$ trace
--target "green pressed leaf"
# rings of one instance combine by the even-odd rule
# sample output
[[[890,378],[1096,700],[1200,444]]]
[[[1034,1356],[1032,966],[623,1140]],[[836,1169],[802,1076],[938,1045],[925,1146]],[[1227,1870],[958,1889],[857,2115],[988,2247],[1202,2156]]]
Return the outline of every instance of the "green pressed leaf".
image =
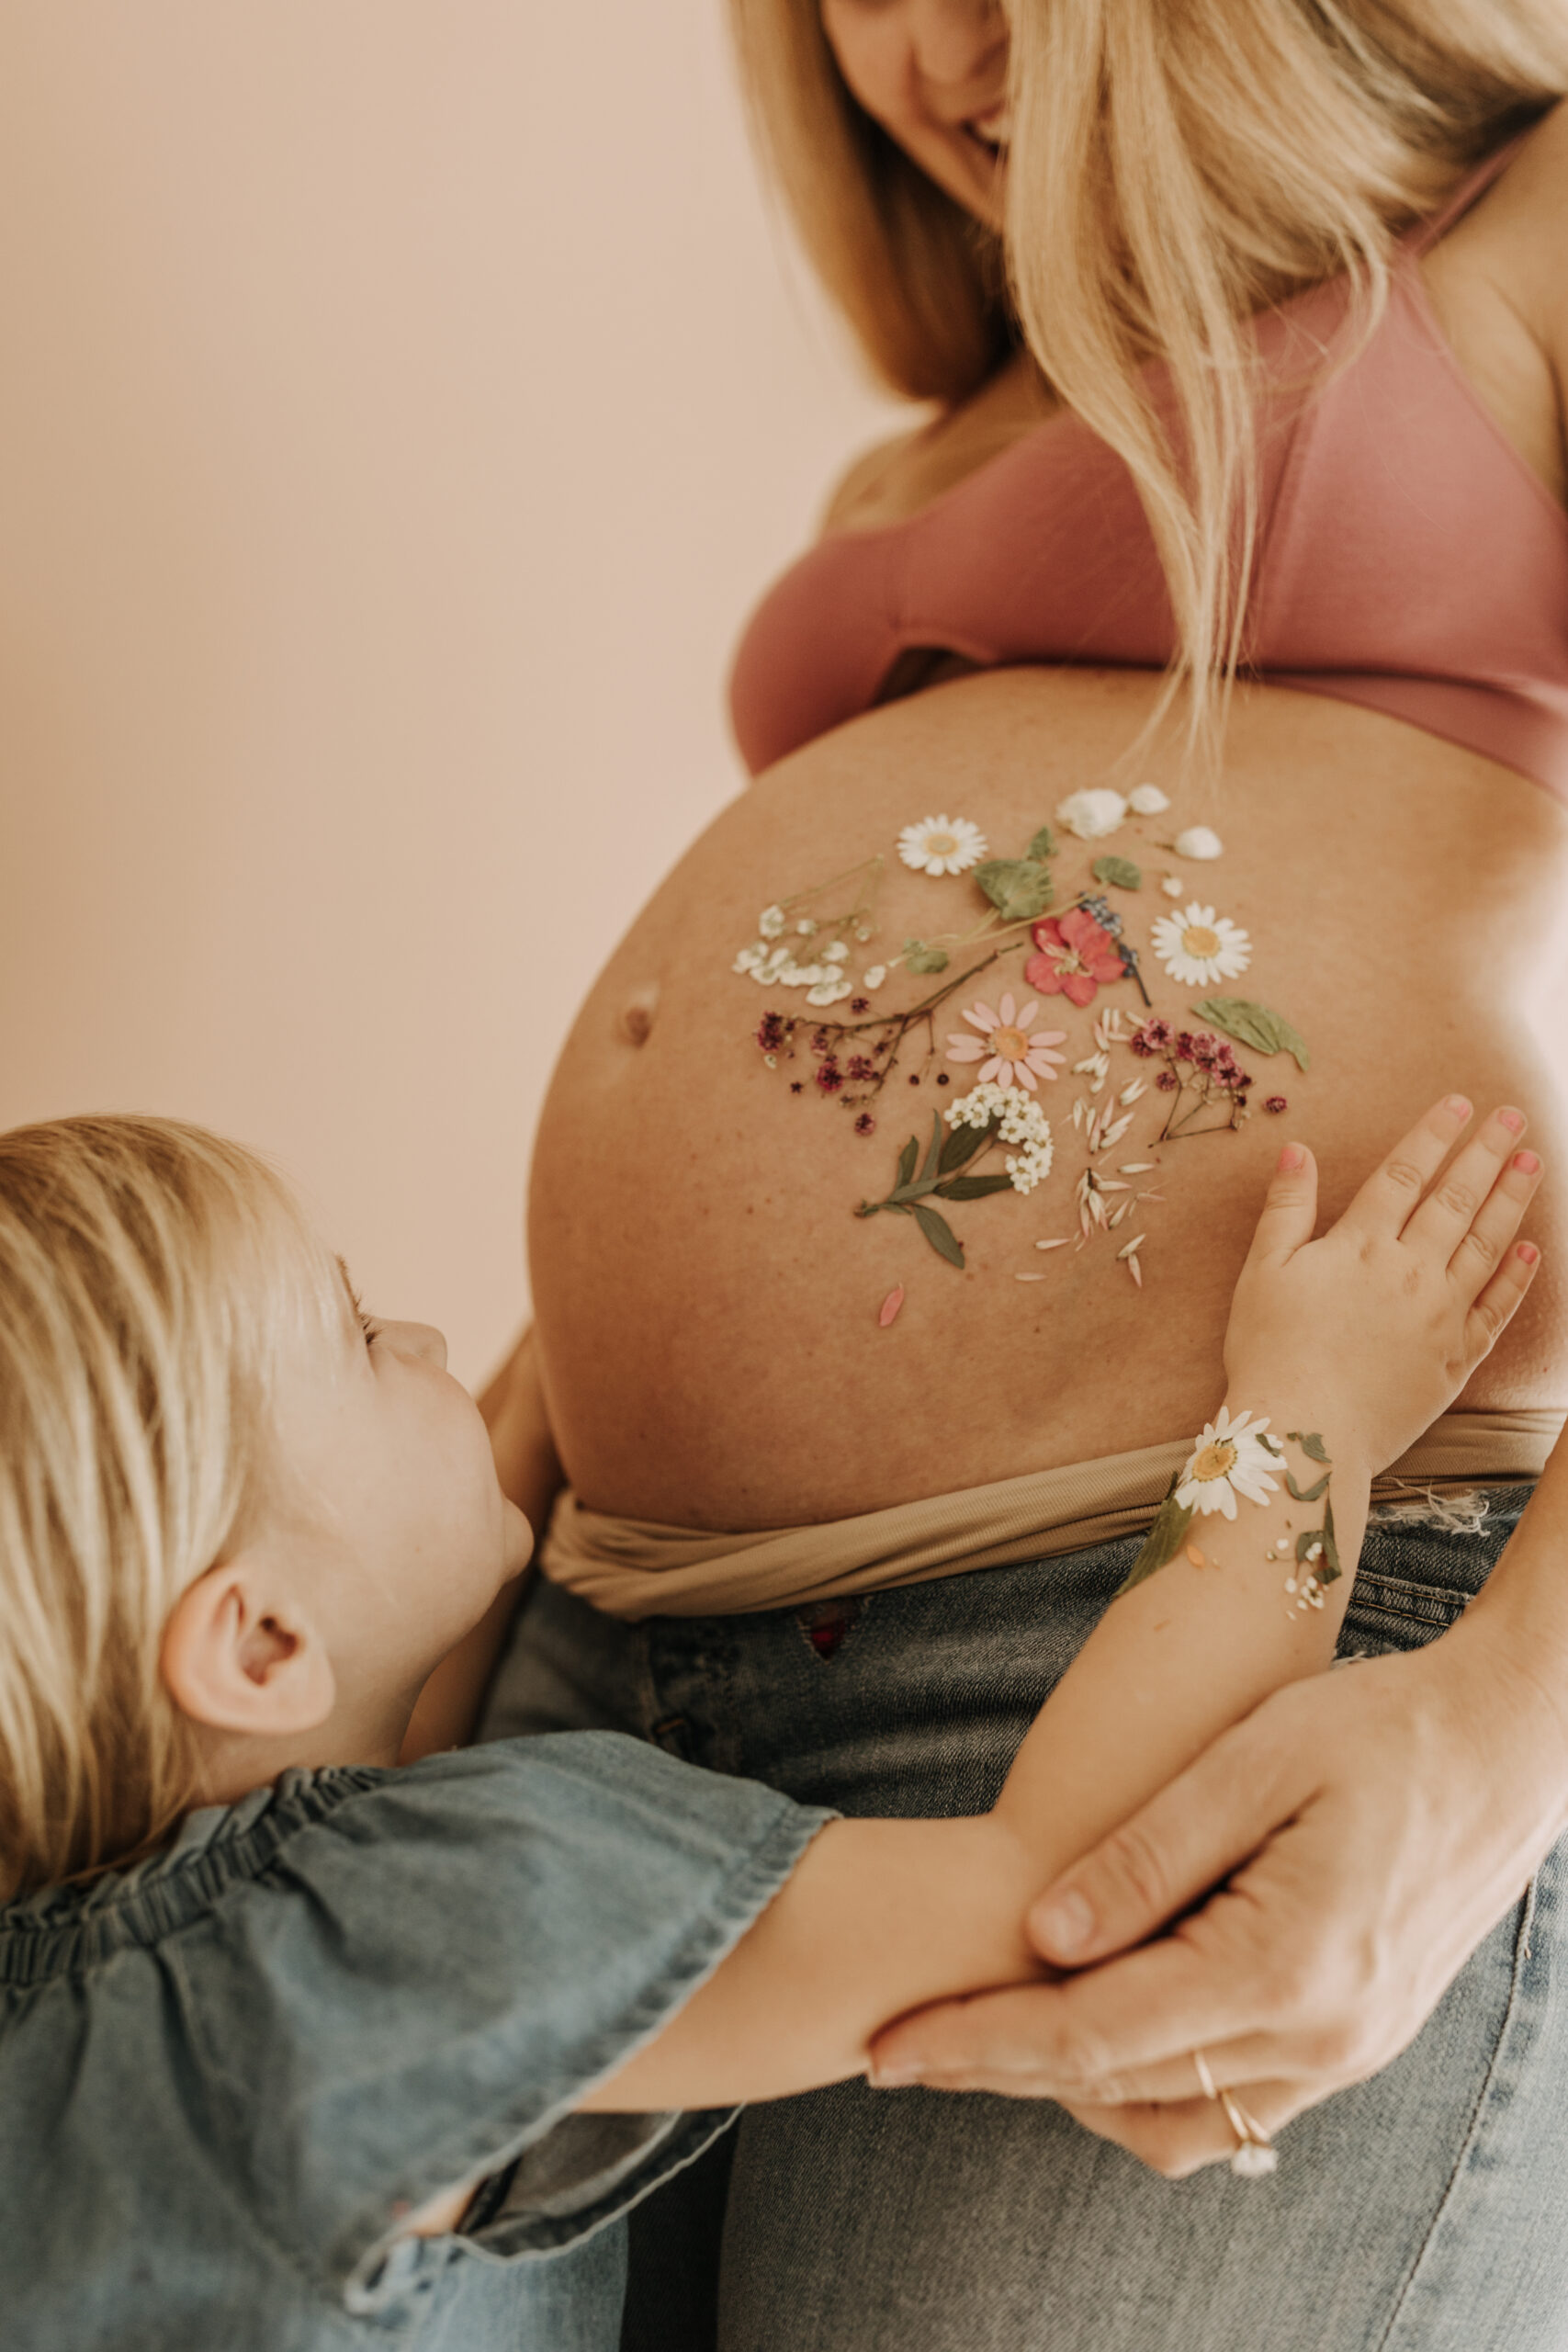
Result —
[[[1130,891],[1136,891],[1142,887],[1142,869],[1132,861],[1121,856],[1109,855],[1094,860],[1090,872],[1097,881]]]
[[[913,973],[923,975],[938,974],[946,969],[950,959],[946,951],[919,940],[908,940],[904,943],[902,956],[906,967]]]
[[[1320,1581],[1325,1584],[1338,1578],[1342,1572],[1335,1534],[1331,1503],[1326,1503],[1323,1531],[1325,1566],[1320,1572]]]
[[[1292,1441],[1300,1443],[1303,1453],[1311,1459],[1325,1465],[1330,1462],[1320,1433],[1305,1433],[1298,1431],[1291,1431],[1286,1433]]]
[[[1276,1458],[1280,1458],[1283,1450],[1276,1439],[1268,1434],[1258,1432],[1258,1442],[1265,1450]]]
[[[1028,921],[1043,914],[1051,904],[1054,892],[1050,869],[1043,864],[1032,858],[1021,860],[990,860],[974,868],[975,878],[985,894],[1007,921]]]
[[[1298,1486],[1292,1474],[1287,1468],[1286,1475],[1286,1484],[1289,1494],[1295,1499],[1303,1503],[1314,1502],[1323,1497],[1330,1484],[1331,1473],[1327,1473],[1309,1489],[1303,1489]]]
[[[941,1173],[946,1175],[953,1173],[964,1166],[991,1141],[995,1132],[995,1122],[983,1126],[961,1125],[953,1129],[943,1146],[939,1164]]]
[[[940,1111],[933,1114],[932,1133],[920,1174],[922,1182],[933,1181],[937,1173],[943,1140],[943,1122]]]
[[[1241,999],[1208,998],[1192,1008],[1193,1012],[1227,1035],[1267,1055],[1289,1051],[1304,1072],[1310,1066],[1310,1053],[1301,1035],[1284,1017],[1261,1004]]]
[[[1039,830],[1030,842],[1025,854],[1027,860],[1033,862],[1047,860],[1055,854],[1055,844],[1053,830],[1047,823]]]
[[[964,1269],[965,1261],[963,1248],[945,1221],[939,1214],[926,1206],[917,1204],[911,1210],[924,1237],[940,1256],[960,1270]]]
[[[1161,1505],[1144,1544],[1132,1567],[1114,1598],[1127,1592],[1160,1570],[1174,1558],[1182,1546],[1195,1512],[1193,1507],[1178,1505],[1172,1491]]]
[[[1299,1565],[1305,1565],[1313,1546],[1321,1542],[1320,1531],[1313,1528],[1299,1532],[1296,1541],[1296,1559]]]
[[[919,1157],[919,1142],[917,1137],[911,1136],[907,1142],[900,1155],[897,1169],[895,1190],[907,1185],[914,1174]]]
[[[935,1185],[936,1196],[948,1200],[962,1201],[977,1199],[1011,1188],[1012,1179],[1005,1173],[970,1176],[955,1176]]]

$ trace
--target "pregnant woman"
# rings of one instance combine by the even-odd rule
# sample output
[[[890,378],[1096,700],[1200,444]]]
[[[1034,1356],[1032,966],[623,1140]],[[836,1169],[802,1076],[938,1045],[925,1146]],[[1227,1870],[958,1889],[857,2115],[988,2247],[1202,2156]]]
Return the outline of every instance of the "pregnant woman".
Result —
[[[758,780],[679,864],[612,957],[569,1039],[540,1126],[529,1223],[538,1326],[489,1404],[504,1475],[522,1485],[540,1389],[568,1478],[491,1713],[495,1730],[615,1724],[700,1761],[861,1814],[964,1813],[990,1804],[1025,1725],[1122,1581],[1208,1413],[1225,1306],[1285,1114],[1318,1153],[1325,1215],[1442,1085],[1526,1106],[1561,1169],[1568,809],[1568,548],[1561,394],[1568,354],[1568,21],[1545,2],[1021,0],[1010,17],[955,0],[741,1],[760,113],[812,249],[885,374],[940,413],[851,476],[824,537],[755,615],[735,672],[736,731]],[[1224,1895],[1150,1953],[926,2024],[933,2074],[1077,2092],[1062,2105],[853,2085],[750,2112],[713,2164],[648,2209],[628,2341],[739,2352],[1175,2352],[1178,2347],[1553,2347],[1568,2340],[1568,2244],[1560,2226],[1568,2046],[1557,1834],[1568,1815],[1568,1585],[1538,1526],[1512,1546],[1480,1610],[1447,1634],[1501,1555],[1562,1419],[1566,1357],[1561,1180],[1539,1202],[1543,1279],[1452,1413],[1382,1479],[1341,1646],[1375,1661],[1284,1692],[1229,1738],[1252,1743],[1209,1792],[1247,1810],[1249,1832],[1184,1887],[1171,1815],[1144,1847],[1179,1908],[1262,1848],[1254,1901]],[[1233,2179],[1224,2109],[1204,2097],[1215,2060],[1267,2126],[1293,2115],[1271,2183]],[[1339,1566],[1331,1537],[1267,1572],[1286,1611],[1312,1610]],[[1060,2007],[1145,1971],[1075,2053]],[[1213,1992],[1199,2031],[1157,1971],[1175,1953]],[[1251,1958],[1226,1957],[1224,1922],[1241,1912]]]

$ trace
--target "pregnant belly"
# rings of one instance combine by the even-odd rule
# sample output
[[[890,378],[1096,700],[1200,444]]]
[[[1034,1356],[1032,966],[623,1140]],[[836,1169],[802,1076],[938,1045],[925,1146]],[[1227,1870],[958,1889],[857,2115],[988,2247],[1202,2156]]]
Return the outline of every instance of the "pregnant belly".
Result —
[[[1155,693],[1143,675],[1018,671],[964,680],[861,719],[781,763],[725,811],[667,879],[610,960],[568,1040],[538,1132],[529,1241],[546,1388],[568,1475],[594,1508],[688,1525],[738,1529],[832,1518],[1183,1435],[1216,1400],[1227,1303],[1269,1167],[1287,1136],[1314,1146],[1331,1218],[1381,1151],[1443,1090],[1520,1104],[1551,1169],[1530,1227],[1548,1255],[1529,1306],[1461,1402],[1474,1408],[1561,1404],[1566,1329],[1555,1250],[1563,1215],[1563,905],[1568,817],[1528,781],[1375,714],[1264,687],[1240,694],[1218,787],[1180,786],[1173,756],[1146,763],[1172,805],[1085,841],[1055,820],[1050,854],[1037,836],[1067,795],[1101,785]],[[913,871],[897,854],[902,830],[937,814],[977,827],[987,859],[958,874]],[[1048,872],[1056,918],[1091,892],[1118,918],[1147,992],[1079,920],[1038,942],[1022,920]],[[821,972],[815,983],[734,969],[769,909],[762,946]],[[1194,824],[1219,834],[1224,854],[1199,861],[1173,845]],[[946,1151],[933,1193],[909,1195],[934,1136]],[[985,1114],[998,1083],[1013,1088],[1012,1142]]]

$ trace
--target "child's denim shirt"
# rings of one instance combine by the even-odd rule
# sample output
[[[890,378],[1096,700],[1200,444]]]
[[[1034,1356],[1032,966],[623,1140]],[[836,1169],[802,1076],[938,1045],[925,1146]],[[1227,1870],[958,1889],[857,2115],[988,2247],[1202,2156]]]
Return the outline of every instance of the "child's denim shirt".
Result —
[[[616,1734],[580,1733],[498,1743],[403,1769],[292,1771],[237,1806],[194,1815],[173,1849],[152,1862],[0,1908],[0,2335],[18,2352],[340,2352],[372,2344],[388,2352],[613,2352],[618,2337],[626,2226],[605,2226],[708,2143],[728,2115],[574,2116],[573,2106],[682,2007],[776,1892],[827,1815],[755,1784],[701,1772]],[[438,2192],[488,2177],[455,2237],[400,2237],[401,2220]]]

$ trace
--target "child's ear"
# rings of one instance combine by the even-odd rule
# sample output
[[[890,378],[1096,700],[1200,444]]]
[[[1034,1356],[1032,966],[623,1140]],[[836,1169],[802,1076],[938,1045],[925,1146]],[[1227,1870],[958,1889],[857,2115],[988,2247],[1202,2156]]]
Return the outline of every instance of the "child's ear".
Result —
[[[162,1679],[177,1706],[193,1721],[217,1730],[263,1736],[293,1736],[315,1728],[328,1718],[335,1702],[335,1678],[323,1644],[286,1583],[259,1554],[248,1554],[204,1574],[184,1592],[168,1619],[161,1651]]]

